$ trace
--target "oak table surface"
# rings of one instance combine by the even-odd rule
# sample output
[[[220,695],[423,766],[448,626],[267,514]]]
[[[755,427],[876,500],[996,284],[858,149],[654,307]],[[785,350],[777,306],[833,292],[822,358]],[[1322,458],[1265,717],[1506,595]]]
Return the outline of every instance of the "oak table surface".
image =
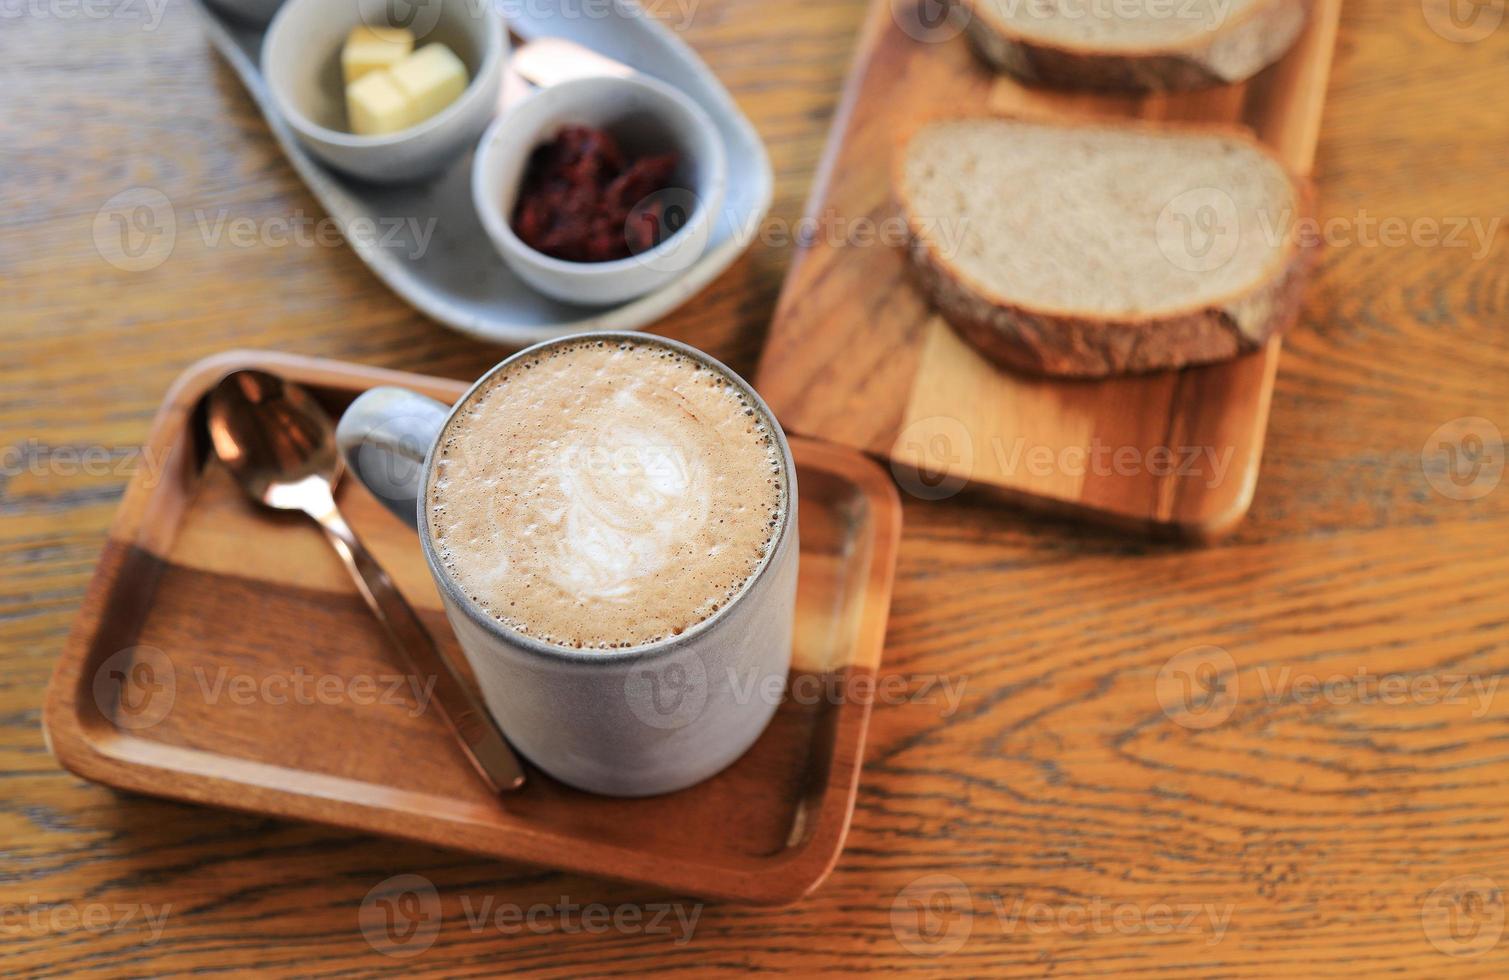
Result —
[[[431,975],[821,972],[1086,976],[1503,976],[1509,969],[1502,888],[1509,884],[1509,691],[1497,690],[1509,662],[1509,490],[1498,484],[1509,421],[1509,251],[1498,218],[1509,213],[1508,31],[1501,4],[1453,5],[1446,0],[1347,0],[1315,172],[1327,244],[1297,332],[1285,343],[1262,473],[1249,519],[1224,546],[1196,550],[1029,515],[971,490],[941,502],[909,498],[883,674],[903,678],[911,695],[877,704],[849,846],[825,886],[792,908],[754,910],[344,833],[119,794],[61,772],[41,739],[40,698],[154,409],[171,381],[192,360],[229,347],[266,347],[470,379],[500,355],[421,318],[383,289],[345,245],[282,243],[287,225],[322,217],[182,3],[36,0],[0,10],[0,568],[0,972],[6,975],[363,974],[399,970]],[[760,242],[707,292],[656,327],[752,372],[790,253],[785,237],[802,210],[864,12],[864,0],[689,0],[656,6],[723,78],[768,143],[778,180],[774,209]],[[95,246],[96,217],[120,191],[155,187],[171,201],[178,234],[169,260],[140,273],[116,269]],[[409,960],[377,953],[357,925],[362,898],[397,873],[432,881],[443,912],[434,945]],[[589,923],[565,904],[606,909]]]

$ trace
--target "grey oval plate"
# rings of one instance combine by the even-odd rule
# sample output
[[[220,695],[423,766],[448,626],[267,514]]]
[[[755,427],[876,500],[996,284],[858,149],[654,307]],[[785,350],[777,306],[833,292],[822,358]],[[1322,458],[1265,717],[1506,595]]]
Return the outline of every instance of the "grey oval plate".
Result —
[[[257,104],[286,156],[361,258],[397,294],[426,315],[473,337],[515,347],[578,331],[637,329],[669,313],[711,282],[740,255],[753,238],[771,203],[772,179],[767,153],[755,130],[714,75],[683,41],[642,11],[633,0],[621,0],[594,9],[594,16],[563,17],[553,2],[510,6],[510,27],[524,39],[562,36],[680,88],[709,112],[725,141],[729,171],[728,192],[704,255],[680,279],[658,291],[614,307],[581,307],[560,303],[532,291],[502,263],[476,217],[470,194],[471,152],[432,182],[407,186],[378,186],[348,178],[323,166],[304,151],[272,105],[259,65],[264,28],[239,23],[199,0],[189,0],[205,24],[209,38],[234,69]]]

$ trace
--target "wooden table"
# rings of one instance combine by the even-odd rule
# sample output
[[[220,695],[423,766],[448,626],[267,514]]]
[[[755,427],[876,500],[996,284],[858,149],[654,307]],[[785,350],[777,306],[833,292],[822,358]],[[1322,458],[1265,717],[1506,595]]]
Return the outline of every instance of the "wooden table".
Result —
[[[1509,123],[1503,115],[1509,23],[1488,32],[1499,4],[1482,3],[1475,26],[1451,28],[1444,1],[1348,0],[1316,172],[1330,247],[1298,328],[1284,350],[1265,464],[1249,521],[1226,546],[1196,551],[1026,515],[971,492],[939,503],[910,499],[885,669],[934,694],[878,707],[850,843],[829,883],[798,907],[754,911],[375,839],[117,794],[60,772],[40,736],[40,697],[153,410],[171,379],[194,358],[232,346],[261,346],[470,378],[500,355],[421,319],[382,289],[345,246],[277,246],[266,230],[321,214],[274,148],[252,107],[178,0],[111,4],[8,3],[0,36],[0,318],[0,974],[363,973],[400,969],[439,975],[828,971],[1080,976],[1503,976],[1509,968],[1502,887],[1509,887],[1509,690],[1497,690],[1509,663],[1509,489],[1498,484],[1509,423],[1509,249],[1496,219],[1509,213]],[[779,179],[770,235],[700,298],[658,327],[751,371],[789,256],[778,231],[797,218],[823,143],[865,0],[702,0],[684,34],[728,84],[767,140]],[[92,223],[111,197],[134,186],[160,189],[179,220],[172,258],[149,272],[120,271],[95,250]],[[357,926],[363,896],[392,874],[420,874],[436,887],[443,916],[433,947],[407,961],[376,953]],[[697,919],[687,942],[674,914],[650,929],[659,902]],[[561,902],[606,908],[608,928],[591,927]]]

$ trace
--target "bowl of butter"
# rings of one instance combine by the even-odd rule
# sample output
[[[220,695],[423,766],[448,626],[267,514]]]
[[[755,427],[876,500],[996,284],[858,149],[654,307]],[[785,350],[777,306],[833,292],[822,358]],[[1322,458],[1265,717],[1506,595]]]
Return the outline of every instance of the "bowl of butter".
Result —
[[[462,0],[423,0],[418,4],[392,4],[384,0],[287,0],[272,22],[263,45],[261,67],[277,110],[309,152],[334,169],[371,182],[396,183],[420,180],[443,171],[472,148],[495,112],[508,45],[504,23],[492,4]],[[395,23],[393,12],[401,7],[407,15]]]

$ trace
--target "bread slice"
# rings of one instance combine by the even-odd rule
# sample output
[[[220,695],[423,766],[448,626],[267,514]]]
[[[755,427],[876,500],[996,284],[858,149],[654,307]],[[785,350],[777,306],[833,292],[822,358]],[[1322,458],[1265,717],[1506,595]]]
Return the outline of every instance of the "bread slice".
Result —
[[[981,56],[995,67],[1031,82],[1063,87],[1140,90],[1182,90],[1234,83],[1247,79],[1282,56],[1296,40],[1308,15],[1309,0],[959,0],[966,13],[966,32]]]
[[[896,192],[907,223],[909,250],[924,290],[959,332],[993,360],[1017,369],[1055,376],[1094,377],[1159,370],[1225,359],[1255,349],[1295,320],[1309,263],[1299,227],[1310,208],[1309,184],[1291,176],[1271,153],[1241,131],[1142,123],[1055,123],[988,117],[936,121],[921,127],[897,155]]]

